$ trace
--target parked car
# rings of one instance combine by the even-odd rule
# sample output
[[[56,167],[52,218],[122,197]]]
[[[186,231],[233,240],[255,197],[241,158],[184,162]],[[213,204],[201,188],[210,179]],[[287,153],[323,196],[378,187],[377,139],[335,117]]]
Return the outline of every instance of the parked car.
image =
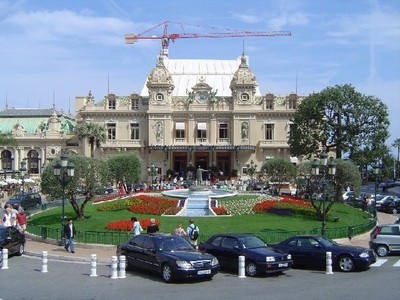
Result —
[[[388,195],[389,196],[385,196],[379,199],[377,196],[376,207],[376,209],[379,211],[383,211],[381,210],[382,205],[386,206],[388,204],[398,199],[396,196]]]
[[[279,243],[270,246],[274,248],[291,254],[294,262],[294,266],[299,267],[315,267],[324,268],[326,265],[326,252],[332,252],[332,268],[345,272],[350,272],[356,269],[367,269],[372,264],[376,262],[376,256],[373,250],[361,247],[342,245],[330,239],[320,235],[297,235],[289,238]]]
[[[204,279],[211,279],[219,270],[220,266],[217,258],[209,254],[197,251],[187,240],[182,237],[174,235],[158,234],[143,234],[132,237],[129,241],[117,246],[117,255],[126,255],[127,270],[134,268],[138,268],[143,270],[160,274],[165,282],[171,282],[177,279],[191,278]]]
[[[396,252],[400,252],[400,224],[384,224],[382,225],[378,225],[374,228],[370,234],[369,247],[375,251],[378,255],[382,257],[386,256],[390,253]]]
[[[400,199],[396,198],[398,199],[394,199],[391,201],[387,201],[381,204],[379,208],[379,211],[387,213],[396,214],[400,211]]]
[[[6,203],[6,204],[10,204],[16,209],[18,209],[20,205],[25,210],[30,208],[34,208],[39,207],[42,203],[41,195],[38,193],[20,193],[12,196]]]
[[[286,271],[292,267],[293,263],[290,255],[281,251],[275,251],[267,247],[266,243],[256,236],[248,234],[217,234],[199,245],[199,249],[217,257],[222,268],[237,270],[239,256],[245,256],[245,273],[249,276],[255,276],[259,274],[273,273]]]
[[[355,196],[355,192],[353,191],[346,191],[342,196],[344,201],[348,200],[348,198],[353,198],[354,200]]]
[[[8,249],[8,252],[10,256],[15,254],[19,256],[23,254],[24,253],[25,245],[25,235],[18,230],[13,226],[6,226],[0,225],[0,252],[4,249]],[[3,257],[3,255],[0,255],[0,263],[2,263]]]

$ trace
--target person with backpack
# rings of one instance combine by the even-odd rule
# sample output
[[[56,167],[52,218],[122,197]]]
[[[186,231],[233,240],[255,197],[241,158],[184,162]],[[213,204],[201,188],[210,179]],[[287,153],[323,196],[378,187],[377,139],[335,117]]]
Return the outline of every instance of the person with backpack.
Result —
[[[199,234],[199,229],[197,225],[195,225],[193,220],[191,219],[189,219],[189,225],[187,228],[186,232],[188,237],[189,237],[189,241],[193,246],[197,247],[198,240]]]

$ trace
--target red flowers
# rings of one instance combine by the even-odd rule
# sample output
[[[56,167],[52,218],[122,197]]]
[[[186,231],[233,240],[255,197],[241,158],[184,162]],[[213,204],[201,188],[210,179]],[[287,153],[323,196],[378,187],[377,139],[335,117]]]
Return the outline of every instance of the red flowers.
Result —
[[[133,224],[131,220],[127,219],[128,220],[123,220],[113,221],[106,224],[106,228],[107,230],[120,231],[130,231],[132,230]],[[151,224],[150,219],[140,219],[138,220],[143,229],[147,229],[147,227]],[[159,220],[156,220],[155,224],[158,226],[161,224]]]

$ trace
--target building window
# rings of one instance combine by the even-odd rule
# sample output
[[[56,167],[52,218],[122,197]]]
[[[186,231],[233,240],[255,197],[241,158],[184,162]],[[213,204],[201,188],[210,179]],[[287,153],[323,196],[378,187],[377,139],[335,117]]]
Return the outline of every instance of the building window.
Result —
[[[108,123],[107,126],[107,138],[113,140],[117,139],[116,138],[116,124],[114,123]]]
[[[242,93],[241,96],[241,101],[245,102],[249,101],[250,97],[249,98],[249,94],[245,93]]]
[[[271,109],[271,111],[274,107],[274,100],[272,99],[268,99],[266,100],[266,104],[265,108],[267,109]]]
[[[290,95],[289,100],[289,109],[296,109],[297,107],[297,99],[296,95]]]
[[[157,94],[156,95],[156,101],[163,101],[164,99],[164,95],[160,93],[159,93]]]
[[[205,122],[203,123],[204,122],[199,122],[197,125],[197,139],[206,139],[207,137],[207,127]]]
[[[265,140],[273,140],[274,138],[274,124],[266,124],[264,125],[265,129],[265,133],[264,131],[265,136]]]
[[[296,127],[295,128],[295,124],[289,124],[289,129],[288,136],[289,140],[291,138],[293,138],[293,134]]]
[[[219,138],[222,139],[227,139],[228,137],[228,124],[226,123],[220,123],[219,126]]]
[[[137,99],[131,99],[131,109],[134,110],[138,110],[139,108],[139,99],[135,98]]]
[[[185,137],[185,123],[181,122],[177,122],[175,125],[175,138],[180,139],[184,139]]]
[[[109,98],[108,101],[108,108],[111,109],[115,110],[116,108],[116,102],[115,98]]]
[[[1,154],[2,165],[2,169],[5,170],[11,170],[12,168],[12,155],[10,151],[8,150],[4,150]]]
[[[139,124],[137,123],[131,123],[131,140],[139,140],[140,138]]]

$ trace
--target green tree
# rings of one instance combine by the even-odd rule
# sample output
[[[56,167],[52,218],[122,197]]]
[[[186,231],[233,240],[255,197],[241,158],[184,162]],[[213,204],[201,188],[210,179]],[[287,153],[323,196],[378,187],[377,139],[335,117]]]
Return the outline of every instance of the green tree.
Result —
[[[325,207],[325,215],[327,215],[335,202],[343,202],[343,198],[342,195],[344,190],[348,187],[353,187],[356,194],[361,193],[361,177],[357,166],[350,161],[346,160],[337,159],[333,161],[336,163],[336,174],[333,178],[316,176],[312,174],[312,161],[307,161],[297,166],[297,175],[296,179],[297,187],[300,191],[300,195],[310,201],[316,212],[318,217],[322,219],[324,207]],[[322,193],[322,198],[312,196],[319,193]],[[321,200],[325,200],[325,204]]]
[[[397,138],[397,140],[396,138],[392,144],[392,147],[397,148],[397,152],[396,165],[396,169],[394,173],[394,174],[396,177],[397,178],[400,176],[398,175],[400,170],[399,171],[400,165],[400,161],[399,163],[400,155],[400,138]]]
[[[106,129],[103,125],[96,123],[85,123],[78,125],[76,128],[76,133],[80,141],[81,140],[85,140],[87,139],[90,146],[91,156],[91,158],[94,158],[94,152],[95,146],[100,148],[101,143],[106,141]]]
[[[354,158],[360,157],[359,153],[368,150],[373,158],[380,157],[383,151],[382,147],[389,135],[388,130],[389,123],[387,107],[377,97],[364,95],[358,92],[349,84],[326,88],[319,93],[313,93],[299,104],[298,108],[294,115],[293,121],[294,125],[289,137],[289,145],[292,156],[305,156],[309,157],[313,155],[317,156],[323,148],[326,152],[335,151],[337,158],[341,158],[344,154],[355,162]],[[367,160],[372,161],[369,157]]]
[[[84,212],[86,206],[93,198],[93,191],[98,188],[107,185],[109,181],[108,167],[106,161],[89,158],[84,156],[73,155],[68,158],[75,166],[73,178],[68,178],[64,191],[58,178],[54,175],[53,170],[56,163],[61,161],[59,158],[54,160],[45,167],[42,174],[41,185],[41,189],[43,193],[54,199],[59,199],[65,196],[73,208],[78,219],[83,219],[85,215]],[[77,190],[79,189],[87,191],[83,202],[77,200]]]
[[[273,182],[275,183],[279,193],[283,184],[289,183],[294,181],[296,174],[296,167],[289,161],[282,158],[275,158],[267,160],[262,166],[260,170],[261,174],[265,175],[269,182]]]
[[[110,173],[110,177],[117,183],[132,183],[137,182],[141,180],[143,167],[143,162],[137,154],[133,153],[123,153],[117,154],[112,156],[107,159],[107,162]]]
[[[10,146],[17,145],[17,141],[16,140],[12,135],[11,133],[4,133],[0,132],[0,145],[3,146]]]

